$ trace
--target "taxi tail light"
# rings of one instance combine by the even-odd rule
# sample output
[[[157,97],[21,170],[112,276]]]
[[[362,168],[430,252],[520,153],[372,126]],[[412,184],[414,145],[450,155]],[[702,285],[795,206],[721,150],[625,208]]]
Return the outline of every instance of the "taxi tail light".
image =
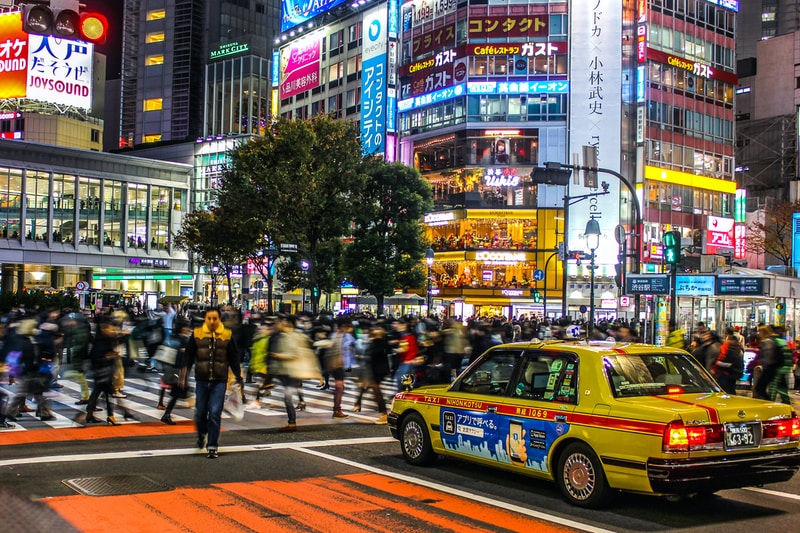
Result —
[[[778,419],[765,421],[762,423],[763,433],[763,442],[766,443],[800,441],[800,421],[796,413],[792,413],[792,418],[788,419]]]
[[[663,437],[663,443],[662,448],[664,452],[686,452],[707,449],[717,449],[722,447],[723,443],[723,428],[721,424],[705,425],[696,425],[686,426],[680,421],[673,421],[667,425]]]

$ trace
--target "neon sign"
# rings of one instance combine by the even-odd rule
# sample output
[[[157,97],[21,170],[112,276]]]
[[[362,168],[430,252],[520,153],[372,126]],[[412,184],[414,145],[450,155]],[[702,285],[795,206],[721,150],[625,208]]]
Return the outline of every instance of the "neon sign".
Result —
[[[483,178],[485,185],[493,187],[514,187],[520,184],[520,177],[516,168],[488,168]]]
[[[399,101],[397,107],[399,112],[408,111],[417,108],[445,101],[465,94],[465,84],[460,84],[455,86],[446,88],[426,94],[409,98]]]
[[[470,82],[466,85],[468,94],[534,94],[538,93],[561,94],[569,93],[569,81],[516,81],[514,82]]]

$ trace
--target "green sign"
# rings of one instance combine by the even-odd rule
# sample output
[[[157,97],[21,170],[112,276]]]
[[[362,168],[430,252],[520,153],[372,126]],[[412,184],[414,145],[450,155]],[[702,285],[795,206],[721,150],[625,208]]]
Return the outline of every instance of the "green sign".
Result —
[[[229,56],[248,51],[249,49],[249,44],[247,43],[232,42],[230,43],[221,44],[216,50],[212,50],[210,54],[210,59],[214,59]]]
[[[98,280],[169,280],[192,281],[194,277],[190,274],[164,274],[161,273],[157,274],[96,274],[92,276],[93,279]]]

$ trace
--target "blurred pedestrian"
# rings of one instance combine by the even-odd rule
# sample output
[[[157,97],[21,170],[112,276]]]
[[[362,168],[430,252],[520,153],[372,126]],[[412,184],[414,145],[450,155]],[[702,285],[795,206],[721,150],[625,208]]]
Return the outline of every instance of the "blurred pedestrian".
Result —
[[[174,324],[174,328],[172,338],[177,342],[175,362],[171,365],[164,365],[164,375],[170,374],[175,377],[170,379],[170,399],[166,406],[164,414],[161,419],[162,422],[169,425],[175,425],[175,422],[171,419],[171,414],[178,400],[186,397],[187,393],[187,378],[188,376],[186,350],[192,331],[190,325],[187,320],[177,319]]]
[[[742,347],[737,338],[733,328],[729,327],[726,330],[726,336],[713,370],[714,376],[725,392],[732,395],[736,395],[736,382],[743,376],[743,352]]]
[[[197,430],[197,445],[198,449],[207,448],[207,458],[214,459],[218,457],[218,443],[221,426],[221,416],[224,404],[229,370],[233,372],[236,382],[242,385],[243,379],[241,372],[239,351],[232,338],[232,332],[222,324],[219,308],[209,308],[205,312],[203,325],[193,330],[186,348],[187,371],[194,366],[196,382],[195,422]]]

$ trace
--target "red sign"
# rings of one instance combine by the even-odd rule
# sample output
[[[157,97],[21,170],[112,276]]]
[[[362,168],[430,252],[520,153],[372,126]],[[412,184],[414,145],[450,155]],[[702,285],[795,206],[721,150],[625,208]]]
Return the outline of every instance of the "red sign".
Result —
[[[735,230],[734,253],[734,259],[744,259],[746,256],[746,224],[736,224],[734,230]]]
[[[536,37],[547,36],[549,32],[547,20],[547,16],[527,15],[508,15],[504,16],[482,16],[469,19],[469,38],[518,37]]]
[[[0,99],[13,98],[25,98],[27,94],[28,50],[28,35],[22,29],[21,13],[19,11],[8,13],[0,14]]]
[[[643,63],[646,59],[647,41],[646,37],[647,33],[647,25],[642,24],[637,27],[637,59],[638,63]]]
[[[711,216],[707,216],[707,227],[705,237],[705,253],[710,254],[720,254],[724,251],[728,251],[734,248],[734,219]]]
[[[711,79],[716,79],[734,85],[738,84],[738,77],[736,74],[719,69],[713,68],[709,65],[669,54],[663,52],[652,48],[647,48],[647,57],[652,60],[686,70],[696,75]]]

